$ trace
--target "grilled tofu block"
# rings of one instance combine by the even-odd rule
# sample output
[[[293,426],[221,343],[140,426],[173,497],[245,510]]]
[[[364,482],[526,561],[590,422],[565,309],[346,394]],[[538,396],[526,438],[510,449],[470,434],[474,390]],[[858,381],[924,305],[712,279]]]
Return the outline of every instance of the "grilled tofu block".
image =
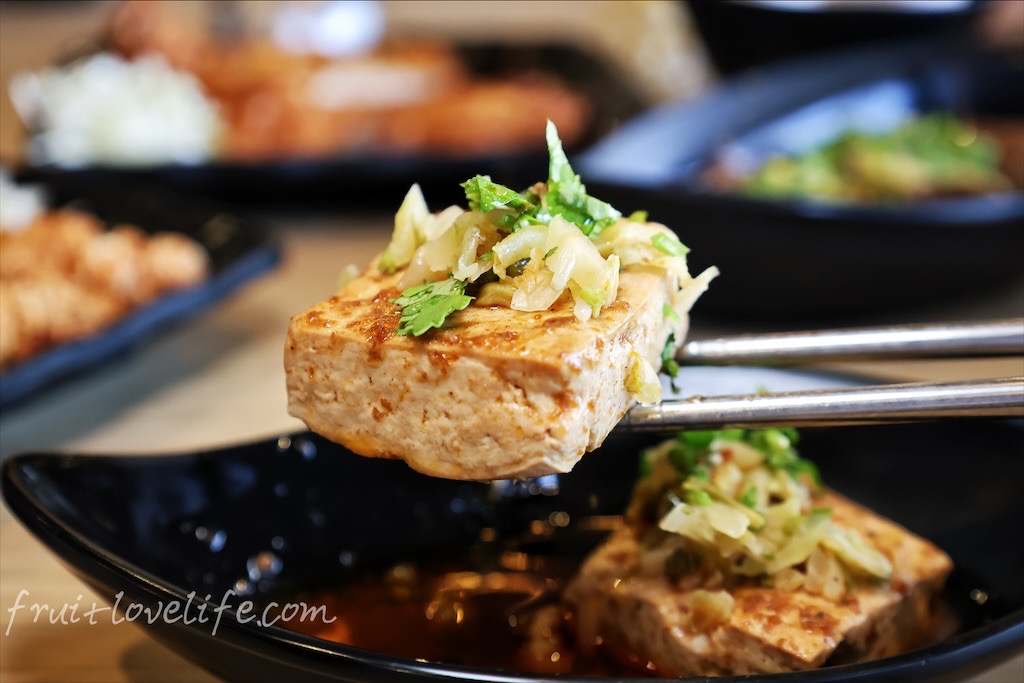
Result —
[[[448,317],[445,327],[416,338],[397,335],[399,309],[390,302],[399,295],[400,273],[385,275],[373,266],[333,297],[292,318],[284,354],[290,412],[315,431],[361,455],[404,459],[413,469],[441,478],[476,480],[525,477],[568,471],[588,451],[597,448],[635,400],[626,383],[639,355],[654,368],[660,367],[660,355],[671,332],[679,344],[685,336],[687,318],[667,319],[663,310],[675,288],[659,269],[625,269],[620,275],[617,299],[596,317],[582,323],[574,316],[572,301],[560,301],[547,311],[527,312],[477,303]]]
[[[856,530],[891,561],[895,572],[887,584],[851,583],[843,597],[834,601],[801,588],[791,591],[761,586],[754,579],[741,583],[683,587],[641,563],[641,545],[633,528],[627,527],[615,532],[586,562],[563,596],[573,610],[581,647],[594,648],[597,642],[618,657],[648,661],[663,675],[717,675],[789,672],[819,667],[833,656],[860,660],[889,656],[915,646],[934,624],[933,597],[940,593],[952,565],[950,559],[934,545],[830,491],[818,504],[833,508],[833,523]],[[717,597],[732,607],[715,620],[706,604]]]

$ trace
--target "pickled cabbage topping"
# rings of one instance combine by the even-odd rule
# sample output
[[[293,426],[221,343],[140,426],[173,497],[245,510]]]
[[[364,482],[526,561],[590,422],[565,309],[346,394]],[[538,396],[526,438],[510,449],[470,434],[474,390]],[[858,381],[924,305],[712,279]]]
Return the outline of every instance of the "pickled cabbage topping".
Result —
[[[893,571],[889,559],[863,539],[857,531],[834,523],[830,509],[815,505],[823,490],[817,468],[796,453],[797,433],[792,428],[684,433],[644,452],[641,474],[627,515],[634,521],[651,523],[654,527],[645,540],[646,553],[665,560],[662,570],[672,578],[680,566],[742,577],[757,577],[786,591],[802,588],[836,600],[844,594],[847,580],[887,580]]]
[[[569,164],[553,124],[548,122],[547,137],[550,160],[548,181],[519,192],[494,182],[487,176],[477,176],[463,183],[469,210],[454,206],[435,214],[430,212],[418,185],[411,188],[397,213],[391,241],[376,263],[385,274],[405,269],[399,283],[404,290],[450,279],[464,283],[465,296],[523,311],[542,311],[565,299],[571,301],[575,317],[584,322],[598,315],[617,298],[620,271],[635,268],[658,268],[673,284],[672,315],[683,316],[719,271],[712,266],[696,278],[690,277],[686,260],[688,250],[667,227],[649,221],[639,212],[626,218],[608,204],[587,194],[584,186]],[[418,298],[422,310],[434,313],[430,321],[419,321],[414,314],[404,315],[405,324],[398,333],[417,335],[441,325],[436,312],[447,307]],[[646,397],[655,391],[645,367],[637,366],[635,376]]]

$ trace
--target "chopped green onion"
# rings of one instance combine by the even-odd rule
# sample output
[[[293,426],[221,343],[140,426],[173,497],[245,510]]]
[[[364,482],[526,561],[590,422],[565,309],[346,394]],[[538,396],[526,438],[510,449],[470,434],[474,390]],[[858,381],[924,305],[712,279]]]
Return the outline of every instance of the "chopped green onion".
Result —
[[[674,358],[675,346],[675,337],[674,333],[670,333],[663,348],[661,356],[662,366],[662,370],[671,377],[675,378],[681,368]]]
[[[740,503],[747,507],[752,508],[756,507],[757,495],[757,488],[754,486],[749,486],[743,493],[740,498]]]
[[[713,501],[710,495],[706,491],[700,490],[688,490],[685,497],[688,504],[696,506],[707,506],[711,505]]]
[[[677,239],[670,236],[665,233],[659,232],[652,237],[652,243],[657,249],[670,256],[679,257],[686,256],[690,250]]]

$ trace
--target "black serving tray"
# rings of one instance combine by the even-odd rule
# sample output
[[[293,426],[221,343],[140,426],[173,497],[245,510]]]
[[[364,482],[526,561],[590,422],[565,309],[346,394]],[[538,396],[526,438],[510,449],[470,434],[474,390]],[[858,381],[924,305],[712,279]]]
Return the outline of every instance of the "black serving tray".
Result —
[[[73,207],[96,215],[109,226],[130,222],[146,232],[179,232],[196,240],[209,254],[211,267],[209,278],[196,287],[169,293],[133,311],[114,325],[86,338],[52,348],[4,370],[0,375],[0,408],[6,408],[73,375],[93,370],[177,322],[197,315],[252,279],[276,267],[280,257],[279,246],[262,223],[224,204],[203,200],[136,182],[113,184],[89,183],[70,193],[67,188],[44,184],[50,195],[52,205]]]
[[[108,601],[124,590],[122,605],[185,602],[194,590],[193,610],[206,603],[210,615],[229,589],[229,605],[248,599],[261,603],[384,568],[393,562],[461,557],[485,527],[496,530],[498,543],[518,543],[522,552],[579,563],[601,537],[585,532],[589,518],[620,514],[628,501],[637,468],[637,452],[652,439],[635,435],[613,436],[598,452],[585,456],[572,473],[545,478],[544,486],[504,486],[439,480],[415,473],[401,462],[360,458],[315,435],[303,433],[212,451],[165,456],[102,456],[27,454],[8,459],[2,470],[3,497],[18,519],[86,583]],[[803,431],[801,451],[817,461],[827,484],[928,538],[949,553],[957,567],[945,595],[962,622],[961,632],[943,643],[873,662],[756,679],[793,683],[856,681],[962,681],[1020,652],[1024,639],[1024,545],[1024,499],[1019,495],[1024,472],[1019,424],[981,421]],[[233,607],[225,613],[214,636],[211,624],[137,620],[152,636],[222,678],[238,681],[414,681],[459,680],[585,682],[573,676],[543,677],[404,658],[333,643],[280,628],[240,622]],[[681,379],[687,392],[795,390],[849,383],[833,376],[756,368],[684,368]],[[527,542],[554,512],[569,516],[569,526],[549,529],[541,544]],[[271,570],[254,576],[250,566],[259,554]],[[748,681],[750,677],[725,677],[722,683]]]
[[[729,81],[698,101],[673,103],[642,114],[585,152],[575,162],[590,191],[625,211],[648,209],[652,218],[670,225],[690,248],[694,270],[716,263],[723,272],[701,301],[701,311],[750,318],[830,320],[977,293],[1024,275],[1019,254],[1024,253],[1024,191],[935,200],[902,205],[842,205],[803,200],[759,200],[715,189],[705,180],[707,171],[725,151],[740,151],[755,158],[807,147],[856,125],[891,125],[918,112],[941,110],[964,116],[1013,117],[1020,120],[1024,136],[1024,68],[1005,57],[983,53],[960,41],[931,41],[847,50],[753,71]]]

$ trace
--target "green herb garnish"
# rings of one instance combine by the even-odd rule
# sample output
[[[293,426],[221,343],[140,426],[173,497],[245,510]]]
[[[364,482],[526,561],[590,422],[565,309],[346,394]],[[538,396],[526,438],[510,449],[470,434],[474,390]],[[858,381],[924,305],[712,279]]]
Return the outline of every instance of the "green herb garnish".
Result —
[[[757,499],[757,488],[754,486],[750,486],[744,491],[739,500],[741,504],[749,508],[755,508]]]
[[[675,345],[675,337],[674,333],[670,333],[663,348],[661,356],[662,366],[662,370],[672,378],[674,379],[681,368],[674,357]]]
[[[690,250],[678,240],[664,233],[657,233],[652,238],[652,243],[657,249],[670,256],[679,257],[686,256]]]
[[[501,209],[524,209],[528,211],[536,208],[528,200],[519,193],[503,185],[493,182],[487,175],[478,175],[461,184],[465,191],[469,207],[473,210],[484,212],[488,212]]]
[[[431,329],[441,327],[447,317],[452,313],[466,308],[474,298],[465,294],[466,282],[452,278],[443,281],[431,282],[409,288],[391,302],[402,307],[401,315],[397,333],[401,335],[419,336]]]
[[[559,215],[578,226],[583,233],[593,238],[606,228],[612,225],[621,217],[621,213],[605,202],[589,196],[580,178],[571,168],[554,124],[548,120],[546,134],[550,158],[549,169],[548,191],[545,198],[548,212],[551,216]]]
[[[696,506],[707,506],[711,505],[713,501],[710,495],[706,491],[700,490],[687,490],[685,497],[688,504]]]
[[[550,158],[548,183],[519,192],[495,182],[487,175],[477,175],[461,184],[471,210],[486,213],[494,212],[491,218],[502,232],[514,232],[530,225],[547,225],[557,215],[574,224],[591,239],[621,218],[621,213],[607,203],[587,195],[585,186],[569,164],[554,124],[548,121],[546,135]],[[402,308],[398,334],[418,336],[433,328],[441,327],[448,315],[469,305],[473,297],[465,294],[467,283],[450,279],[407,289],[393,302]],[[578,296],[593,308],[603,305],[606,297],[602,290],[582,288]],[[670,338],[663,355],[663,368],[674,377],[679,368],[671,355],[674,338]],[[380,259],[380,267],[387,273],[410,260],[394,261],[391,244]],[[505,272],[510,277],[521,276],[530,258],[524,258],[509,266]],[[669,240],[665,247],[675,252],[686,248],[674,240]],[[485,262],[493,260],[495,254],[488,250],[478,261]],[[633,213],[634,220],[647,219],[644,212]],[[679,323],[679,316],[673,311],[664,314]],[[556,248],[551,248],[544,256],[545,260],[555,254]]]
[[[769,429],[750,430],[745,441],[765,454],[765,461],[769,468],[775,471],[786,471],[795,479],[803,475],[807,475],[817,488],[821,486],[820,474],[816,466],[811,462],[799,457],[794,445],[799,441],[799,434],[794,428],[767,428]]]

